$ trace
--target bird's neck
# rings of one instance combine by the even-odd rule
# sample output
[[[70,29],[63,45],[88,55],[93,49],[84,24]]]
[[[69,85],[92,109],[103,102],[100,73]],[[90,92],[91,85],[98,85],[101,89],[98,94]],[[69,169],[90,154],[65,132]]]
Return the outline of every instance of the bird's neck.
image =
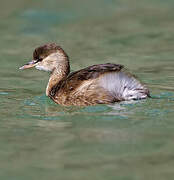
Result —
[[[46,94],[47,96],[51,96],[51,92],[53,88],[61,82],[62,82],[62,80],[66,79],[66,78],[70,71],[70,69],[68,57],[65,58],[67,58],[66,61],[65,61],[62,63],[58,63],[54,70],[51,72],[51,76],[50,76],[48,84],[47,83]]]

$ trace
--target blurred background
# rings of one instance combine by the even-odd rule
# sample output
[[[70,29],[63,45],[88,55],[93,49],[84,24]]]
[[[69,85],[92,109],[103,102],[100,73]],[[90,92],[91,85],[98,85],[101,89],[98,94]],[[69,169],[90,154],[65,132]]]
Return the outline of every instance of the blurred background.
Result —
[[[142,179],[165,180],[174,178],[173,166],[174,162],[174,146],[173,142],[174,136],[174,72],[174,54],[173,50],[174,44],[174,0],[90,0],[86,1],[78,0],[12,0],[1,1],[0,12],[0,118],[0,179],[7,180],[47,179],[76,180],[80,179],[89,180],[138,180]],[[69,54],[72,71],[94,64],[110,62],[122,64],[146,84],[149,88],[153,98],[138,102],[122,103],[108,106],[104,105],[82,108],[73,107],[67,108],[54,104],[45,94],[45,89],[49,78],[48,74],[34,69],[23,71],[18,71],[20,66],[32,59],[32,52],[36,47],[49,42],[56,42]]]

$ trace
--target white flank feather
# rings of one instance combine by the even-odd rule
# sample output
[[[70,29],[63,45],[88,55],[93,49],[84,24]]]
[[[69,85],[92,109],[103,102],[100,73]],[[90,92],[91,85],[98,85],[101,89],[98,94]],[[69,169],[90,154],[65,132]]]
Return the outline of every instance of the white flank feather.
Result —
[[[116,98],[120,98],[120,100],[127,100],[138,99],[142,99],[147,97],[147,89],[134,77],[125,72],[121,71],[119,72],[113,72],[104,74],[101,78],[100,81],[102,87],[111,93],[111,95],[115,96]]]

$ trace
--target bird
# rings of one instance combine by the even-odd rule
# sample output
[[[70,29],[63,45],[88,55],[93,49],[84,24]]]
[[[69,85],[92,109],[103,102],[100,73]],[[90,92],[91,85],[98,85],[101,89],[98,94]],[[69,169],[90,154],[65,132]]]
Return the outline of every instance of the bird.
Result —
[[[35,67],[36,69],[50,72],[50,77],[47,86],[46,91],[46,95],[52,99],[56,103],[65,106],[90,106],[100,104],[108,104],[117,103],[123,101],[138,100],[145,99],[150,97],[150,92],[148,88],[143,84],[132,74],[125,70],[124,66],[120,64],[109,63],[93,65],[74,72],[70,72],[70,67],[69,58],[65,51],[58,44],[54,43],[47,43],[43,45],[36,48],[33,53],[33,60],[32,60],[18,69],[22,69],[21,70],[30,68]]]

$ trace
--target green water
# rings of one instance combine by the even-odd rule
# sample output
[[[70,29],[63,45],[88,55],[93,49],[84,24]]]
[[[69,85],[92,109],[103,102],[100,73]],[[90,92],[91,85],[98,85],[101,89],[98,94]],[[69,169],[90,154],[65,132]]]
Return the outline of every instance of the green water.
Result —
[[[174,1],[170,0],[95,0],[82,1],[78,0],[56,1],[36,0],[25,1],[17,0],[1,2],[0,13],[0,133],[0,179],[7,180],[82,180],[163,180],[174,179],[174,65],[174,10]],[[139,77],[150,88],[153,99],[142,100],[144,101],[116,104],[111,106],[101,105],[92,107],[80,108],[75,107],[67,108],[55,104],[45,96],[45,90],[48,79],[48,74],[34,69],[19,72],[19,67],[32,58],[32,52],[34,48],[48,42],[55,42],[61,45],[70,56],[71,68],[75,70],[94,64],[110,62],[124,64],[128,69]]]

